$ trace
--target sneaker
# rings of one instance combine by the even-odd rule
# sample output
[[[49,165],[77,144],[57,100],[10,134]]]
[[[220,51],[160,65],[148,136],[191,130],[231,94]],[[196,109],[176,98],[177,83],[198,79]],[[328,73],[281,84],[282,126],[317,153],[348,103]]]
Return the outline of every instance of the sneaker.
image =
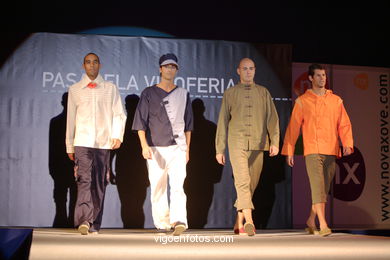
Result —
[[[79,224],[78,231],[83,235],[88,235],[88,232],[90,228],[90,224],[88,222],[84,221],[80,226]]]
[[[186,230],[186,228],[185,224],[181,222],[177,222],[174,226],[174,230],[172,234],[174,236],[178,236]]]

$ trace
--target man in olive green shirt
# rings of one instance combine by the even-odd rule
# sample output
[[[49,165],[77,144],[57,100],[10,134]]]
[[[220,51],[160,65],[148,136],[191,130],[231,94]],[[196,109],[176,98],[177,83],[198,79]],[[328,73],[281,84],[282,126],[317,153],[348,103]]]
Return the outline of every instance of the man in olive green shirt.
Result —
[[[254,236],[255,232],[252,216],[252,211],[254,208],[252,201],[252,197],[259,181],[263,163],[263,151],[269,151],[269,156],[274,156],[278,154],[279,150],[279,120],[271,95],[265,87],[254,84],[255,69],[256,70],[254,62],[248,58],[244,58],[240,62],[237,72],[240,77],[240,83],[226,90],[224,94],[218,121],[216,137],[216,158],[219,164],[225,165],[225,151],[228,141],[231,165],[233,170],[234,182],[237,194],[237,199],[234,206],[237,208],[237,217],[234,229],[235,234]]]

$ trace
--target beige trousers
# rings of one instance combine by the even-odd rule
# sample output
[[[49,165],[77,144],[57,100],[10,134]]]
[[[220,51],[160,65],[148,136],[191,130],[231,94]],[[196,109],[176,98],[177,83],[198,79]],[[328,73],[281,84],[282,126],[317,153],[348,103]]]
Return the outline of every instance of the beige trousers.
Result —
[[[254,206],[252,202],[252,197],[255,190],[258,184],[263,166],[263,151],[257,150],[251,150],[247,151],[238,149],[229,150],[231,164],[232,166],[235,186],[237,195],[237,199],[234,205],[238,211],[244,209],[254,209]]]
[[[310,184],[312,200],[313,204],[319,203],[323,203],[327,202],[327,196],[329,192],[331,183],[333,178],[335,174],[336,165],[335,160],[335,156],[331,155],[314,154],[310,154],[305,156],[305,162]]]

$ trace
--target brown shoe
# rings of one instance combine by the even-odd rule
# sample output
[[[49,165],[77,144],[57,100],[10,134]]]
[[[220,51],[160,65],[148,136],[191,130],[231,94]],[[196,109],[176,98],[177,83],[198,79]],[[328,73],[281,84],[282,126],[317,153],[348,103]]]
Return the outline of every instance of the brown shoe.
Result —
[[[234,234],[237,234],[235,235],[239,234],[239,229],[237,225],[235,224],[233,228]]]
[[[316,227],[306,227],[305,230],[308,234],[318,234],[319,231],[318,230]]]
[[[181,222],[177,222],[174,226],[174,230],[172,234],[174,236],[178,236],[186,230],[186,228],[185,224]]]

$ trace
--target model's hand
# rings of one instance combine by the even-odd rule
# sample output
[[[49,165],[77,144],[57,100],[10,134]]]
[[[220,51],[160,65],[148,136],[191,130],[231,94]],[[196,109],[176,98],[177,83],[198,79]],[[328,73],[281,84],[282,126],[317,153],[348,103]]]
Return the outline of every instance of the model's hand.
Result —
[[[118,139],[112,139],[111,144],[111,149],[114,149],[112,150],[118,149],[121,145],[121,141]]]
[[[279,148],[273,145],[271,147],[270,145],[269,156],[271,157],[276,156],[278,154],[279,150]]]
[[[352,148],[348,147],[343,147],[343,156],[347,156],[351,154],[352,154]]]
[[[189,151],[189,149],[187,149],[186,156],[186,162],[187,164],[190,158]]]
[[[287,156],[286,157],[286,163],[291,167],[295,166],[294,165],[294,157],[289,155]]]
[[[142,148],[142,154],[144,159],[152,159],[152,155],[151,150],[149,146],[146,146]]]
[[[223,154],[216,154],[216,160],[217,160],[219,164],[224,165],[225,165],[225,155]]]
[[[74,153],[68,153],[68,156],[70,160],[74,161]]]

